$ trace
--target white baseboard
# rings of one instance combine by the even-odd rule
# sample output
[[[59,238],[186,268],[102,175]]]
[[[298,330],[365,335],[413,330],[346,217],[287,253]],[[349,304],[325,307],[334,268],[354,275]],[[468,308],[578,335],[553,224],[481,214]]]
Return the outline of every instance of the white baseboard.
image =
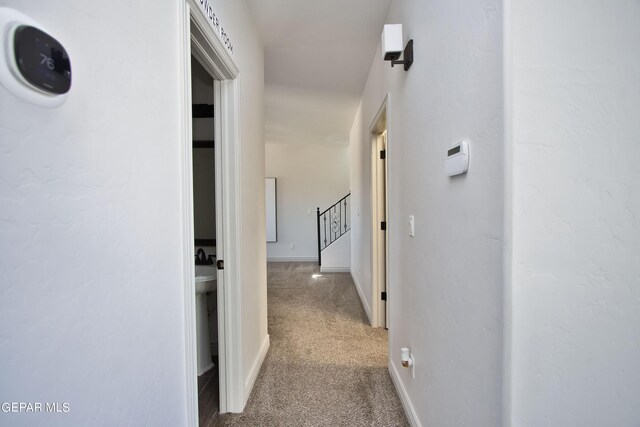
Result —
[[[325,273],[349,273],[351,268],[347,267],[325,267],[321,266],[320,271],[320,272]]]
[[[395,386],[397,392],[400,398],[408,420],[412,427],[422,427],[415,410],[397,370],[395,365],[390,360],[389,369],[390,375]]]
[[[200,376],[205,373],[212,369],[215,366],[213,365],[215,364],[211,363],[205,367],[201,369],[198,369],[197,374],[197,376]]]
[[[248,377],[245,384],[245,390],[244,405],[245,407],[249,398],[254,385],[270,346],[270,338],[268,334],[267,334],[251,369]]]
[[[364,308],[366,313],[369,320],[370,325],[373,325],[371,315],[371,310],[369,304],[368,304],[361,287],[356,277],[352,272],[351,275],[356,287],[356,289],[361,300],[363,307]]]
[[[267,262],[317,262],[319,258],[315,257],[267,257]]]

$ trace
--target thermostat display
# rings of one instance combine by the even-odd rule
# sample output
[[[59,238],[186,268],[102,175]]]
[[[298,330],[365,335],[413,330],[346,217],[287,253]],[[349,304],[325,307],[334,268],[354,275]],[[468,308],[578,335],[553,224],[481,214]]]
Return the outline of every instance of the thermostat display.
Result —
[[[467,172],[469,167],[469,145],[467,141],[463,141],[451,147],[448,151],[445,164],[447,175],[452,176],[459,175]]]
[[[0,47],[3,51],[0,55],[0,85],[9,93],[24,101],[46,108],[54,108],[63,104],[67,97],[71,87],[72,77],[70,58],[65,47],[42,26],[31,18],[14,9],[4,7],[0,7]]]
[[[69,91],[71,84],[71,67],[68,55],[63,46],[55,39],[37,28],[25,25],[21,25],[14,30],[14,48],[15,62],[19,72],[26,81],[38,89],[54,94],[63,94]]]

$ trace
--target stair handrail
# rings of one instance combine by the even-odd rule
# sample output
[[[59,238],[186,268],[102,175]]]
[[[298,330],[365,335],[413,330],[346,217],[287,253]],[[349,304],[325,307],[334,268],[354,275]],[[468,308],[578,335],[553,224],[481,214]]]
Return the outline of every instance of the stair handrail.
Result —
[[[347,221],[350,205],[348,201],[351,195],[350,191],[348,194],[322,212],[317,207],[317,228],[318,250],[318,262],[321,266],[321,261],[322,251],[336,241],[350,230],[350,221]],[[331,223],[329,233],[327,234],[327,217],[329,214]],[[323,222],[324,228],[320,227]],[[322,231],[324,231],[324,239],[322,238],[323,234]],[[330,238],[327,241],[327,236]]]

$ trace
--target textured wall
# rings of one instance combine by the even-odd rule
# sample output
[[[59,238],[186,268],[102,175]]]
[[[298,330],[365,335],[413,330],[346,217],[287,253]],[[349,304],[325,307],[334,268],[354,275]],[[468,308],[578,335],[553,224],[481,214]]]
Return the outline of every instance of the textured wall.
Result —
[[[74,78],[68,102],[56,110],[45,110],[19,101],[0,87],[0,402],[70,402],[69,414],[0,414],[0,425],[182,425],[186,419],[181,241],[179,118],[179,67],[166,64],[179,64],[178,2],[151,9],[146,4],[117,1],[90,5],[68,0],[54,3],[1,1],[0,5],[16,7],[48,27],[66,46],[71,56]]]
[[[640,120],[640,50],[636,47],[640,36],[640,1],[563,1],[514,1],[510,15],[512,62],[513,183],[512,340],[512,426],[638,426],[640,422],[640,250],[640,193],[636,185],[640,182]]]
[[[385,86],[383,71],[383,61],[379,60],[381,52],[378,46],[354,122],[350,135],[350,178],[352,191],[351,272],[355,282],[364,298],[363,304],[370,317],[372,304],[372,268],[371,264],[372,248],[371,231],[372,227],[371,208],[371,153],[369,128],[387,93]]]
[[[349,193],[349,147],[345,145],[292,145],[266,144],[266,176],[277,178],[277,206],[278,242],[267,244],[269,259],[291,259],[298,258],[302,260],[317,259],[317,239],[316,210],[318,206],[323,211]],[[289,247],[293,244],[294,248]]]
[[[248,399],[251,388],[250,379],[260,367],[259,361],[267,339],[266,251],[264,167],[265,163],[264,122],[264,57],[263,46],[255,28],[253,19],[244,1],[224,0],[215,3],[217,14],[224,23],[224,28],[233,40],[234,50],[234,59],[240,70],[238,81],[239,94],[238,107],[241,144],[239,148],[240,157],[237,161],[241,176],[237,185],[241,194],[241,211],[242,221],[240,225],[242,235],[240,264],[242,275],[243,299],[242,317],[244,361],[243,371],[245,379],[245,399]]]
[[[0,6],[14,6],[43,23],[63,41],[71,56],[74,75],[73,88],[65,105],[55,110],[43,110],[18,100],[0,88],[0,402],[70,402],[70,414],[48,415],[0,414],[0,425],[185,425],[186,419],[184,308],[183,301],[180,126],[182,42],[179,30],[180,2],[161,2],[153,5],[120,1],[88,4],[66,0],[53,3],[0,0]],[[249,377],[266,336],[266,277],[264,228],[263,51],[244,2],[222,1],[215,5],[234,41],[235,59],[240,69],[240,148],[243,241],[242,246],[244,307],[243,312],[245,377]]]
[[[359,210],[363,226],[354,233],[353,270],[363,288],[368,288],[369,218],[370,153],[368,129],[386,94],[390,92],[388,165],[389,169],[389,278],[391,367],[411,403],[418,422],[425,426],[451,426],[468,425],[493,427],[501,424],[502,396],[503,297],[502,288],[503,135],[502,116],[502,18],[501,2],[494,0],[471,2],[459,0],[399,0],[392,3],[386,22],[404,24],[405,39],[414,38],[415,61],[408,73],[399,67],[392,68],[376,56],[363,96],[359,115],[351,133],[352,183],[356,218]],[[447,149],[460,139],[469,139],[471,146],[471,165],[468,175],[452,179],[446,176],[444,165]],[[415,379],[399,364],[400,347],[410,347],[416,359]],[[416,237],[409,237],[407,224],[409,215],[415,215]]]

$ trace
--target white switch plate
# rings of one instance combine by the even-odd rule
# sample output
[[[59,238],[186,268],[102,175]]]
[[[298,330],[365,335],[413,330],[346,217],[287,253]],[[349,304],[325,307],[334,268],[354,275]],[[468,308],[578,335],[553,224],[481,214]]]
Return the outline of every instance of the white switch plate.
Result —
[[[412,237],[416,236],[415,235],[415,220],[413,215],[410,215],[409,218],[409,235]]]

